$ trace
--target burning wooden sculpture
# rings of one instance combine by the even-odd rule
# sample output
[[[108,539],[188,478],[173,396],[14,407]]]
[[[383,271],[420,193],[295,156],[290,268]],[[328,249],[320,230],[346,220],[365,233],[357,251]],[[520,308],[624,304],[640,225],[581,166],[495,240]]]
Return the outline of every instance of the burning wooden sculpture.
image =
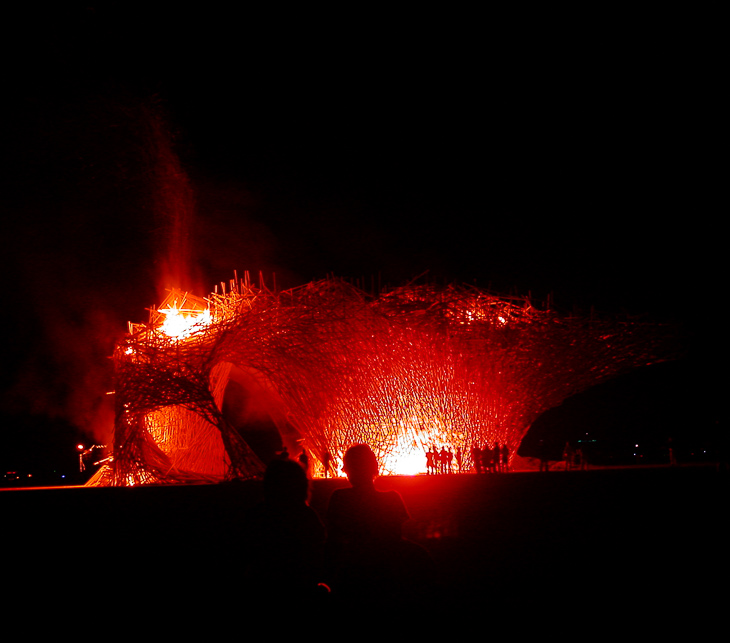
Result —
[[[326,460],[336,469],[347,446],[364,441],[373,447],[385,474],[412,473],[425,470],[425,451],[433,445],[461,452],[468,467],[471,447],[499,442],[515,452],[525,432],[538,415],[573,394],[620,373],[670,357],[669,335],[654,325],[560,315],[552,311],[536,309],[527,298],[501,297],[467,286],[405,286],[374,297],[340,280],[328,279],[282,293],[251,285],[247,278],[201,299],[174,290],[146,324],[130,324],[130,334],[116,347],[116,419],[112,462],[100,471],[92,483],[118,485],[215,481],[233,477],[248,478],[261,474],[264,465],[220,411],[231,368],[243,369],[271,403],[271,416],[296,429],[312,462],[314,475],[323,475]]]

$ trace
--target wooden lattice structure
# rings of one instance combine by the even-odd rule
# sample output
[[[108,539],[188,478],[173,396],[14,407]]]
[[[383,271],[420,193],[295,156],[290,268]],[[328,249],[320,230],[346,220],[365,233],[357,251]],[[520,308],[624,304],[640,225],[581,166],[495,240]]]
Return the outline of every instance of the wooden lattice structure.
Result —
[[[373,447],[385,473],[399,472],[399,463],[414,457],[425,466],[425,451],[430,445],[462,451],[468,467],[471,447],[500,442],[514,454],[526,430],[539,414],[573,394],[625,371],[674,357],[673,336],[665,327],[643,323],[562,314],[534,307],[528,298],[497,296],[471,286],[406,286],[374,296],[338,279],[328,279],[279,293],[255,286],[248,279],[232,281],[203,300],[174,290],[145,324],[130,324],[130,332],[116,348],[116,419],[112,462],[99,473],[92,483],[115,485],[211,481],[234,477],[247,478],[261,475],[262,463],[220,411],[231,367],[244,368],[277,402],[278,410],[301,435],[301,446],[310,454],[314,475],[322,475],[326,453],[337,468],[348,445],[365,441]]]

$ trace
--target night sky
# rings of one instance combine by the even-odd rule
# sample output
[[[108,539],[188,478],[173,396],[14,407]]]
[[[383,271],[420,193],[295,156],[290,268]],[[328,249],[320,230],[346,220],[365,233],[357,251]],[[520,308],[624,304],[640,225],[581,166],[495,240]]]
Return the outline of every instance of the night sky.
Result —
[[[605,23],[587,18],[582,29],[556,28],[537,16],[521,17],[424,14],[259,15],[224,11],[213,5],[171,13],[134,3],[67,4],[42,15],[20,12],[7,22],[19,38],[6,57],[3,124],[2,269],[4,292],[1,392],[2,467],[30,466],[79,437],[100,442],[108,438],[111,349],[129,321],[142,321],[174,279],[201,296],[245,269],[285,289],[331,274],[395,287],[417,277],[443,283],[462,280],[499,292],[529,294],[540,304],[550,294],[556,307],[683,323],[691,330],[693,350],[706,356],[719,331],[721,237],[712,192],[718,171],[712,164],[711,96],[697,49],[640,16]],[[182,221],[185,237],[171,250],[172,235]],[[171,257],[187,257],[177,278]]]

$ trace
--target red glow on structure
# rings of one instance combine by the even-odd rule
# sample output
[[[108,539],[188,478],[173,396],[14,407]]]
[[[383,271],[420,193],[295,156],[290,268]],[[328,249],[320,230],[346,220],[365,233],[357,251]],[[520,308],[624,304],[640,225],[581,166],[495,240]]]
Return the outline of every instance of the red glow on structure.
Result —
[[[130,333],[116,350],[117,414],[113,462],[98,476],[97,484],[132,484],[216,480],[229,476],[248,477],[260,474],[263,465],[220,412],[232,365],[245,370],[267,396],[269,413],[301,436],[300,444],[309,454],[313,475],[323,475],[326,453],[332,458],[332,469],[339,472],[346,447],[363,441],[373,447],[384,474],[418,474],[426,471],[426,450],[443,447],[462,454],[464,470],[469,468],[472,447],[501,443],[514,454],[527,428],[540,413],[580,390],[623,371],[665,358],[667,341],[655,327],[560,316],[551,311],[539,311],[525,298],[502,298],[471,287],[405,287],[374,297],[333,278],[279,294],[251,286],[245,279],[202,300],[174,290],[146,324],[130,325]]]

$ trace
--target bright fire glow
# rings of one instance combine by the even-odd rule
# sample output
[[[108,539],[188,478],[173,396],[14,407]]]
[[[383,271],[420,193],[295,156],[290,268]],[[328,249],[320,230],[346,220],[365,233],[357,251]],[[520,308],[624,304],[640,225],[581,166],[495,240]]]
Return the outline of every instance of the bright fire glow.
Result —
[[[426,473],[426,460],[425,449],[421,447],[412,441],[409,444],[407,440],[399,439],[394,449],[385,456],[381,465],[383,473],[395,475],[416,475],[422,473]]]
[[[381,457],[381,470],[383,474],[394,475],[414,475],[427,473],[426,453],[429,449],[447,447],[453,450],[457,447],[448,442],[448,432],[444,432],[444,423],[435,418],[421,417],[414,414],[407,419],[399,421],[395,444],[386,451]]]
[[[165,315],[165,319],[160,328],[162,332],[171,337],[181,339],[185,338],[211,324],[211,314],[209,309],[202,310],[182,309],[177,307],[176,303],[167,308],[160,309],[159,312]]]

